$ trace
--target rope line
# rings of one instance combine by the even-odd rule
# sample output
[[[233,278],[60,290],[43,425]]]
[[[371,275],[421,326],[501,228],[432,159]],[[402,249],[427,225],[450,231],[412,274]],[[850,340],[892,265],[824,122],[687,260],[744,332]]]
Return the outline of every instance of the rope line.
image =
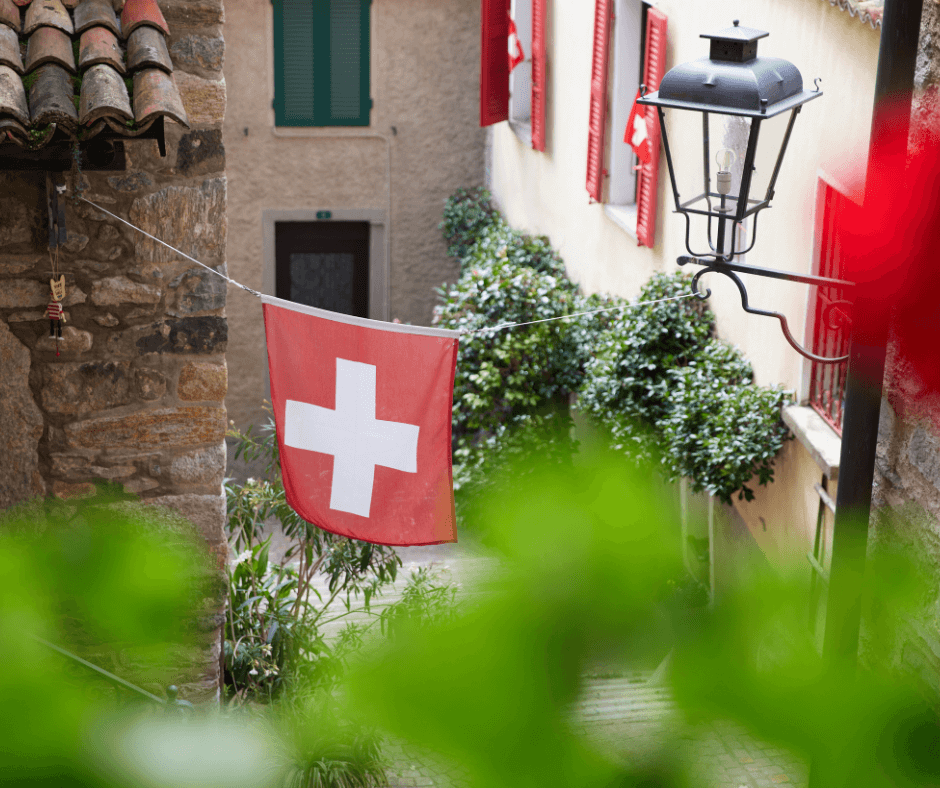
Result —
[[[617,306],[530,321],[503,324],[489,327],[460,331],[459,333],[464,336],[487,332],[493,332],[508,328],[512,328],[559,320],[564,320],[577,317],[639,307],[688,298],[696,297],[695,292],[687,294],[643,302],[629,303]],[[263,294],[232,279],[228,276],[205,264],[131,223],[78,194],[76,198],[82,201],[176,253],[182,257],[208,270],[237,287],[257,297],[261,298]]]
[[[182,257],[201,266],[234,285],[257,297],[261,298],[261,293],[250,288],[234,280],[212,267],[203,263],[133,224],[114,214],[82,196],[78,195],[78,199],[90,205],[142,234],[176,253]]]
[[[558,320],[562,320],[581,316],[626,309],[694,297],[695,293],[687,294],[649,301],[623,304],[619,306],[599,309],[531,321],[504,324],[496,326],[462,331],[461,335],[467,335],[516,327]]]

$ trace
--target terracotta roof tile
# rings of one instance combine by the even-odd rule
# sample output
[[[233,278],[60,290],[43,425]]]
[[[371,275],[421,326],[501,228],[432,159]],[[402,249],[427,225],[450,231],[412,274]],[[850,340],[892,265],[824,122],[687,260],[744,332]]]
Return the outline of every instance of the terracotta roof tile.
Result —
[[[74,88],[71,77],[65,69],[54,63],[46,63],[35,70],[36,78],[29,90],[30,119],[33,126],[55,123],[66,128],[76,128],[78,120],[78,116],[74,100]]]
[[[79,34],[94,26],[103,26],[109,29],[117,36],[121,34],[120,23],[113,7],[111,0],[83,0],[76,7],[74,13],[75,34]]]
[[[154,120],[164,115],[188,127],[187,114],[173,76],[173,67],[164,35],[168,30],[156,0],[128,0],[123,6],[122,27],[115,13],[122,5],[119,0],[25,0],[0,0],[0,142],[14,141],[33,149],[56,138],[56,127],[72,136],[82,130],[83,138],[91,138],[107,127],[128,138],[146,134]],[[127,30],[126,54],[121,39],[122,29]],[[73,49],[75,40],[79,41],[77,67]],[[28,37],[25,54],[20,41]],[[23,30],[20,38],[11,28]],[[19,59],[26,54],[26,64]]]
[[[142,25],[148,25],[158,28],[168,35],[169,29],[156,0],[126,0],[121,17],[122,32],[125,38],[135,29]]]
[[[12,28],[17,32],[19,32],[21,25],[20,13],[18,7],[10,0],[0,0],[0,22]]]
[[[19,138],[23,142],[27,137],[26,127],[18,121],[10,117],[0,118],[0,139],[7,137],[11,139]]]
[[[26,7],[23,35],[29,35],[42,25],[56,27],[71,35],[74,31],[72,19],[60,0],[36,0]]]
[[[127,90],[122,77],[115,69],[108,65],[100,64],[91,67],[85,72],[82,84],[79,111],[79,121],[81,125],[87,125],[105,117],[118,117],[125,121],[133,121],[133,115]]]
[[[134,73],[134,115],[137,123],[141,125],[161,115],[167,116],[188,127],[188,119],[178,90],[170,75],[159,69],[144,69]]]
[[[115,34],[105,27],[92,27],[81,34],[79,52],[79,68],[83,71],[90,66],[101,63],[106,63],[118,70],[121,74],[125,74],[125,68],[123,54]]]
[[[20,76],[8,66],[0,65],[0,116],[5,115],[11,116],[24,125],[29,126],[30,119],[25,90]]]
[[[74,74],[76,70],[70,36],[58,28],[44,26],[37,29],[29,38],[26,63],[26,71],[31,72],[39,66],[48,62],[56,62]]]
[[[134,30],[127,39],[127,56],[128,68],[132,70],[149,67],[157,67],[169,73],[173,71],[172,63],[164,35],[158,30],[146,24]]]
[[[857,17],[862,23],[866,23],[874,29],[880,29],[882,22],[884,0],[827,0],[831,6],[837,6],[842,10],[847,12],[853,17]]]
[[[19,40],[15,32],[10,28],[4,25],[0,25],[0,64],[4,64],[12,68],[20,74],[24,73],[24,65],[21,56]]]

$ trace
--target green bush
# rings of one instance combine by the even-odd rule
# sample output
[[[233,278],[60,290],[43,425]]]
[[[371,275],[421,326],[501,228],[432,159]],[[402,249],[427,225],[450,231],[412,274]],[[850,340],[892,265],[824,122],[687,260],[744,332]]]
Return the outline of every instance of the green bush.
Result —
[[[671,372],[690,363],[707,343],[714,326],[714,316],[701,300],[693,297],[626,309],[615,319],[609,319],[611,325],[596,336],[595,355],[588,363],[579,398],[579,408],[612,431],[615,447],[649,459],[655,451],[658,441],[656,426],[671,410]],[[653,301],[689,294],[691,277],[682,274],[670,275],[658,273],[641,290],[636,301]]]
[[[472,189],[460,189],[446,200],[442,220],[439,226],[448,245],[448,254],[459,259],[464,256],[485,228],[501,219],[490,203],[491,195],[487,190],[479,187]]]
[[[444,303],[436,309],[435,322],[443,327],[470,332],[461,337],[455,380],[453,430],[455,472],[459,481],[463,468],[479,466],[477,452],[492,453],[487,449],[501,438],[507,425],[518,417],[560,407],[567,411],[567,397],[580,386],[585,361],[584,328],[580,320],[544,322],[512,329],[478,331],[509,323],[535,321],[580,311],[583,302],[571,282],[497,256],[486,264],[468,269],[444,295]]]
[[[512,229],[490,205],[488,192],[460,190],[447,201],[442,228],[450,250],[462,263],[459,282],[438,291],[444,303],[436,308],[435,323],[462,332],[454,392],[453,449],[455,488],[467,492],[481,489],[504,471],[499,452],[515,459],[539,453],[567,463],[575,452],[566,403],[569,393],[579,392],[579,409],[612,433],[612,446],[636,460],[660,462],[666,477],[691,476],[694,489],[705,489],[727,502],[735,491],[750,501],[754,494],[746,484],[754,474],[762,485],[773,479],[773,459],[788,434],[778,412],[788,395],[780,389],[754,387],[750,367],[737,351],[712,342],[715,318],[702,300],[690,297],[690,275],[656,273],[638,294],[637,302],[660,301],[637,308],[619,297],[581,295],[565,273],[563,262],[545,237],[530,237]],[[624,309],[493,332],[480,329],[620,306]]]
[[[751,366],[735,348],[715,339],[685,367],[672,370],[670,377],[670,412],[659,424],[666,447],[663,457],[664,464],[671,477],[685,476],[692,479],[694,491],[705,490],[729,505],[734,492],[741,498],[752,501],[754,493],[747,483],[754,475],[763,486],[773,480],[773,460],[790,434],[780,417],[780,410],[790,400],[790,393],[779,387],[754,386]]]

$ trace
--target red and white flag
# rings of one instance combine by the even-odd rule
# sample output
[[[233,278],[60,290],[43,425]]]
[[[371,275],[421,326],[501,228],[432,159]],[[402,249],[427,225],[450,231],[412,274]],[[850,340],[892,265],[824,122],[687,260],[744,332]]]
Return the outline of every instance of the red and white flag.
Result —
[[[511,73],[513,69],[524,61],[525,57],[514,20],[510,16],[509,23],[509,70]]]
[[[627,123],[625,131],[624,142],[629,144],[633,149],[641,163],[648,164],[652,159],[652,148],[647,123],[647,107],[636,103],[635,98]],[[638,90],[636,98],[640,97],[640,91]]]
[[[456,541],[451,459],[451,428],[453,387],[458,345],[457,332],[381,322],[340,314],[262,296],[272,395],[283,482],[288,503],[303,519],[333,533],[375,543],[393,545],[422,545]]]

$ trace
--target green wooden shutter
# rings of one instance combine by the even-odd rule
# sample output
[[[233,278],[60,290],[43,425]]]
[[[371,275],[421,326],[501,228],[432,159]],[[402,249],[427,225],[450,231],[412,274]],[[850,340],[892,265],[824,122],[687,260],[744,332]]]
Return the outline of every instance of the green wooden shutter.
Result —
[[[275,32],[275,106],[276,126],[369,126],[371,105],[369,62],[370,51],[369,0],[274,0]]]

